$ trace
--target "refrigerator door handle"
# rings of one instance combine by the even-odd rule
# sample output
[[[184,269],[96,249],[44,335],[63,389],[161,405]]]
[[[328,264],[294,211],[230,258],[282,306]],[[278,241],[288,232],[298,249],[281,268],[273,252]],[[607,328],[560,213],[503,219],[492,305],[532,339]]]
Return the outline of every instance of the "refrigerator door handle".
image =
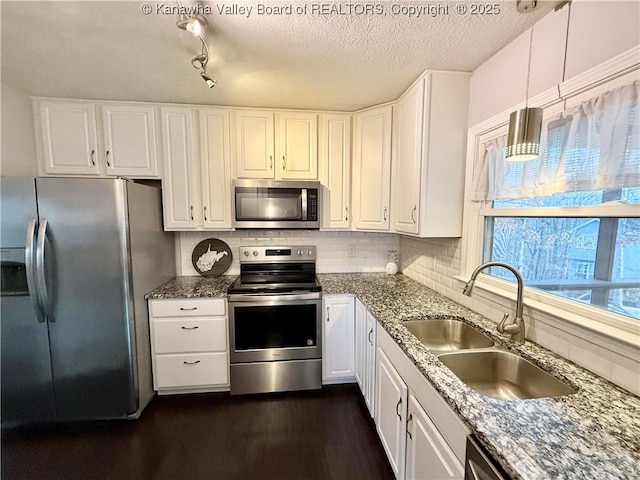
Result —
[[[34,275],[34,261],[37,221],[36,219],[33,219],[28,222],[27,230],[25,254],[25,266],[28,289],[32,304],[36,314],[37,319],[39,323],[44,323],[46,318],[41,305]]]
[[[55,321],[52,314],[50,306],[48,290],[47,291],[45,268],[45,248],[48,226],[48,222],[46,219],[42,219],[38,229],[36,245],[36,269],[36,283],[45,317],[51,322]]]

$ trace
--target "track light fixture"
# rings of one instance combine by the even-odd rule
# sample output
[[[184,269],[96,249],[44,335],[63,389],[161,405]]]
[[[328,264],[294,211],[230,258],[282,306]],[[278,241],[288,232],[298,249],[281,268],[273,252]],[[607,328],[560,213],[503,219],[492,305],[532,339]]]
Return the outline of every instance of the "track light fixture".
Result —
[[[209,47],[203,35],[208,22],[206,20],[202,15],[181,13],[176,23],[177,27],[190,33],[199,38],[202,44],[202,52],[191,59],[192,66],[200,71],[200,75],[207,84],[208,88],[212,88],[216,85],[217,81],[210,78],[206,73],[206,68],[209,58]]]

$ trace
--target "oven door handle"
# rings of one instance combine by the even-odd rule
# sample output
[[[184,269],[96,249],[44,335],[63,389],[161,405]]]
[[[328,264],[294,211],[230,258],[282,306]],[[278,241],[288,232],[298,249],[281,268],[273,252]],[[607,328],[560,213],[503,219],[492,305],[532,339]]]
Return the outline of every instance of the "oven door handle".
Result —
[[[310,300],[316,300],[321,298],[321,292],[299,292],[284,292],[269,294],[262,293],[250,294],[236,294],[228,296],[228,300],[230,303],[239,302],[256,302],[287,301]]]

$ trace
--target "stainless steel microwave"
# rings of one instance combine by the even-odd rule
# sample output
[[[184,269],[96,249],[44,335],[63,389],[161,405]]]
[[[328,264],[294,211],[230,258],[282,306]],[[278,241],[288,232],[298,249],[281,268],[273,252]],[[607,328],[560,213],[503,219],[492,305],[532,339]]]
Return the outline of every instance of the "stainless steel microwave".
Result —
[[[254,228],[267,229],[320,229],[321,187],[320,182],[314,181],[241,180],[233,180],[233,226],[238,229]]]

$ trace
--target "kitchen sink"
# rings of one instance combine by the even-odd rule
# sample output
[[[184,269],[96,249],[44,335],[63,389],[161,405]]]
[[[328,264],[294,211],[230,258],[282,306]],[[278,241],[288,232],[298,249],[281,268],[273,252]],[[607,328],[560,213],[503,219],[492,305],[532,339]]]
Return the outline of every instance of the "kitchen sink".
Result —
[[[494,343],[492,339],[477,330],[464,322],[459,320],[449,319],[435,319],[433,320],[420,320],[403,322],[403,324],[409,331],[415,335],[420,342],[432,351],[441,352],[465,349],[493,347]]]
[[[439,355],[438,359],[469,387],[483,394],[493,398],[504,400],[526,399],[561,396],[576,393],[575,389],[519,356],[505,351],[490,350],[469,352],[445,353]]]

